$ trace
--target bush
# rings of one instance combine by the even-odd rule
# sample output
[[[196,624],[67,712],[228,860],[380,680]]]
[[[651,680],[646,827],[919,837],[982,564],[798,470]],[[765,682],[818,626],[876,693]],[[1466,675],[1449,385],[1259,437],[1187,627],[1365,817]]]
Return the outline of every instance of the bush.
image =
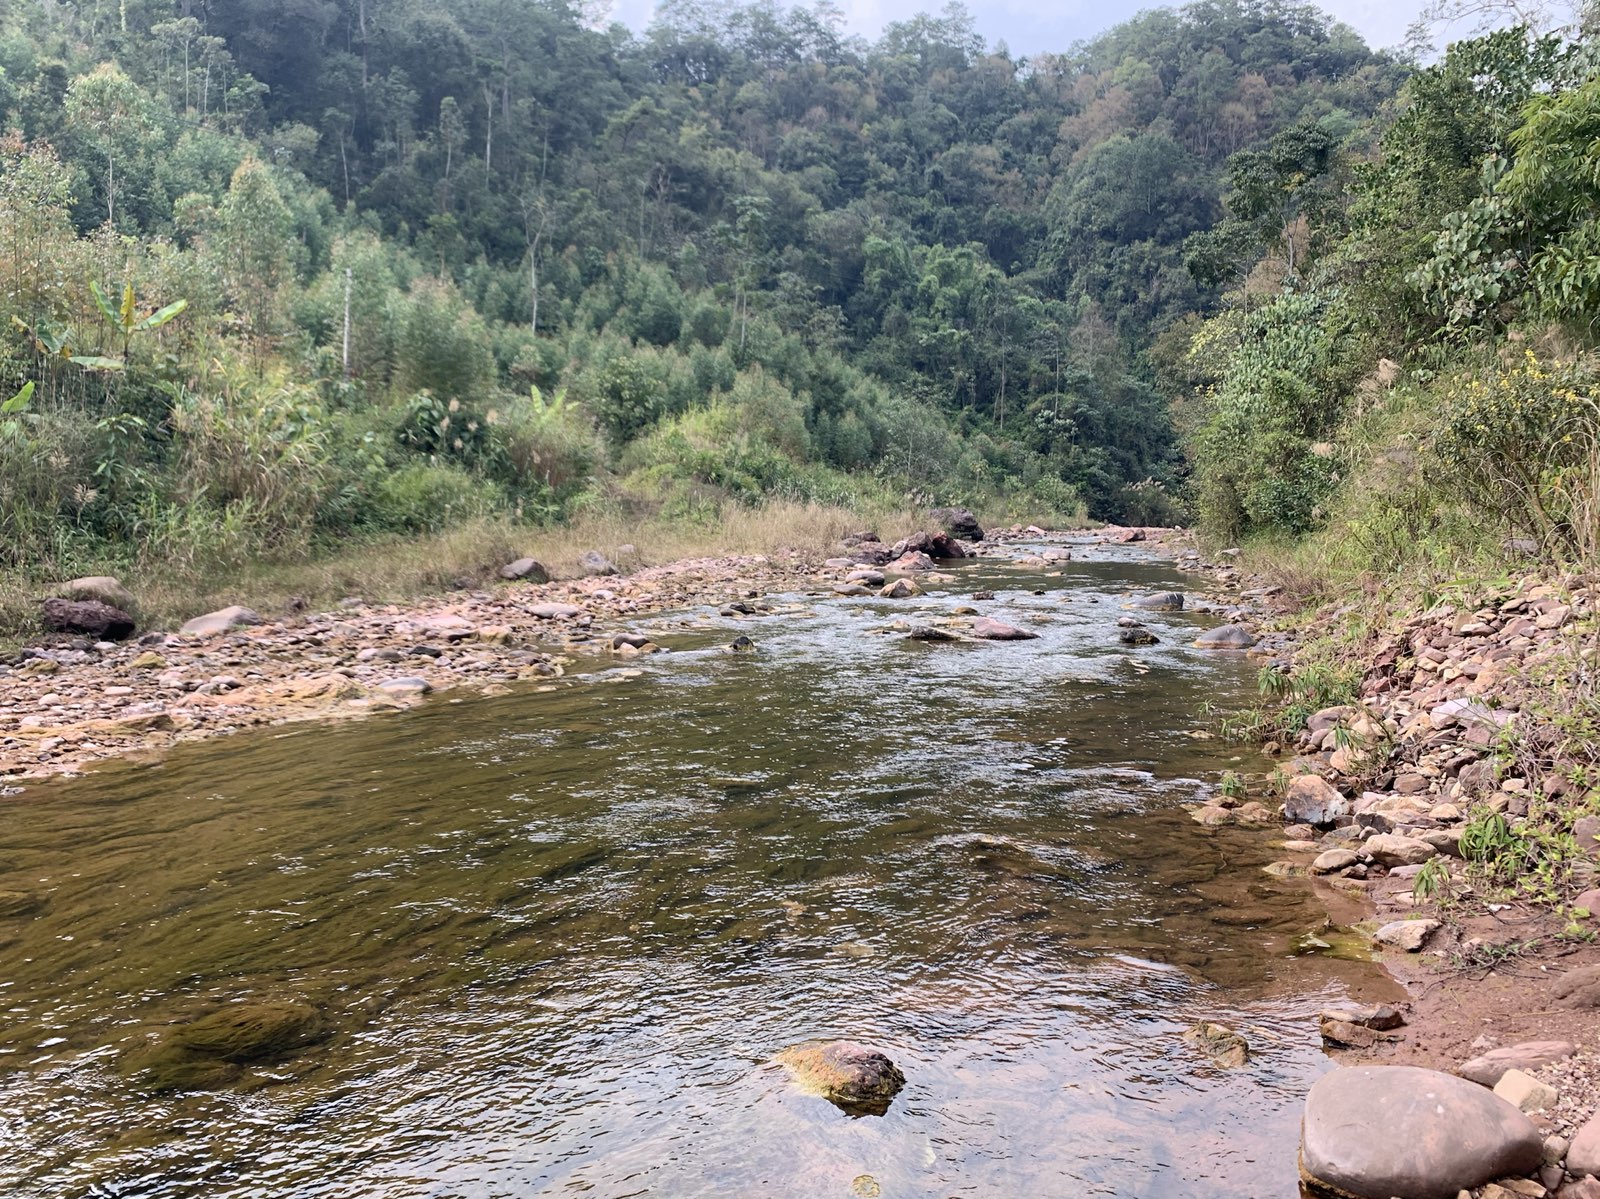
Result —
[[[385,473],[375,480],[367,494],[362,523],[374,529],[398,532],[438,532],[452,524],[504,510],[511,506],[502,490],[490,481],[472,475],[455,466],[424,463],[412,463],[398,470]]]
[[[1530,349],[1520,359],[1471,376],[1461,376],[1444,384],[1442,422],[1431,446],[1434,469],[1443,485],[1489,524],[1538,540],[1546,551],[1581,561],[1594,561],[1599,548],[1596,521],[1600,516],[1600,400],[1596,396],[1592,363],[1555,364],[1542,362]]]

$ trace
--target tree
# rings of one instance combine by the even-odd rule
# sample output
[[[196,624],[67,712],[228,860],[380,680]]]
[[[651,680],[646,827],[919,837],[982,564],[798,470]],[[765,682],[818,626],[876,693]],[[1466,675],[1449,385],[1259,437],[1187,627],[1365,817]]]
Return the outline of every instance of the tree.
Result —
[[[69,125],[83,136],[104,164],[104,198],[107,224],[115,224],[118,195],[118,165],[123,164],[125,173],[141,155],[157,125],[156,113],[147,94],[113,63],[103,63],[91,72],[74,80],[67,91],[66,114]]]

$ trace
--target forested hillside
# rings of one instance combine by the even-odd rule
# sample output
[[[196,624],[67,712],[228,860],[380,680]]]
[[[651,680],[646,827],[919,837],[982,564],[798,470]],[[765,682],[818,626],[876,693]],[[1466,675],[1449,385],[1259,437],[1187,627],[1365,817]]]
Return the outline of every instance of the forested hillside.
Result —
[[[959,6],[890,27],[874,45],[842,35],[835,11],[666,3],[645,35],[593,27],[561,0],[250,0],[66,5],[11,4],[0,44],[0,248],[5,376],[21,392],[0,417],[0,555],[40,573],[152,554],[171,564],[314,552],[338,539],[431,529],[486,512],[547,521],[600,505],[710,519],[724,505],[780,495],[843,501],[870,494],[1144,520],[1181,516],[1183,460],[1145,349],[1189,314],[1212,310],[1241,264],[1286,223],[1341,201],[1296,185],[1238,204],[1241,152],[1292,174],[1371,147],[1373,122],[1410,72],[1307,5],[1209,1],[1148,13],[1081,46],[1018,55],[990,46]]]

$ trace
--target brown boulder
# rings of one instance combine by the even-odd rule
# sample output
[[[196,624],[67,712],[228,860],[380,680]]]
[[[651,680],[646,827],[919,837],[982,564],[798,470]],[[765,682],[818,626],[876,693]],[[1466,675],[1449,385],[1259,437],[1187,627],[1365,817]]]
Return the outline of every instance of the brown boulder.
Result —
[[[1593,965],[1571,971],[1559,978],[1552,986],[1551,992],[1558,1006],[1566,1008],[1600,1008],[1600,965]]]
[[[1508,1070],[1517,1069],[1531,1073],[1554,1062],[1570,1057],[1576,1052],[1576,1046],[1571,1042],[1551,1040],[1527,1042],[1493,1049],[1458,1066],[1455,1071],[1460,1076],[1485,1087],[1493,1088]]]
[[[135,630],[135,619],[125,611],[96,600],[69,600],[53,598],[43,601],[42,608],[43,623],[48,631],[93,637],[98,640],[119,641],[131,637]]]
[[[802,1090],[826,1099],[852,1117],[885,1114],[894,1097],[905,1085],[904,1075],[886,1055],[854,1042],[839,1040],[805,1043],[782,1051],[774,1059],[788,1070]]]
[[[1317,1080],[1308,1094],[1303,1118],[1300,1164],[1303,1177],[1314,1185],[1354,1199],[1446,1199],[1499,1178],[1528,1174],[1542,1162],[1542,1139],[1536,1127],[1519,1110],[1481,1087],[1457,1077],[1411,1066],[1339,1068]]]

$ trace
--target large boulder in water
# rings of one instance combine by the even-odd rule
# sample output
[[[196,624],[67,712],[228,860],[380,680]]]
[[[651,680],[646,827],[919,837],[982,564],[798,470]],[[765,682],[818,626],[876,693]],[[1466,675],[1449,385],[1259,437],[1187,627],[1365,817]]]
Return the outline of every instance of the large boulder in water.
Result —
[[[1302,1176],[1313,1188],[1360,1199],[1448,1199],[1499,1178],[1527,1174],[1541,1166],[1542,1138],[1536,1126],[1514,1106],[1474,1083],[1440,1072],[1413,1067],[1387,1066],[1337,1069],[1318,1080],[1308,1093],[1303,1120],[1300,1164]]]
[[[121,609],[96,600],[71,600],[52,598],[44,601],[42,607],[43,624],[50,631],[88,636],[100,640],[118,641],[131,637],[135,630],[134,618]]]
[[[905,1083],[904,1075],[886,1055],[854,1042],[838,1040],[805,1043],[782,1051],[774,1059],[786,1068],[802,1090],[828,1100],[851,1116],[883,1115]]]
[[[969,509],[951,507],[935,510],[932,514],[933,518],[949,536],[971,541],[981,541],[984,537],[984,531],[977,519]]]
[[[1184,597],[1181,593],[1170,592],[1137,597],[1130,602],[1133,607],[1146,610],[1163,611],[1175,611],[1182,610],[1185,602]]]
[[[1228,624],[1207,631],[1195,639],[1194,645],[1201,648],[1216,649],[1248,649],[1256,645],[1257,638],[1241,625],[1235,624]]]

